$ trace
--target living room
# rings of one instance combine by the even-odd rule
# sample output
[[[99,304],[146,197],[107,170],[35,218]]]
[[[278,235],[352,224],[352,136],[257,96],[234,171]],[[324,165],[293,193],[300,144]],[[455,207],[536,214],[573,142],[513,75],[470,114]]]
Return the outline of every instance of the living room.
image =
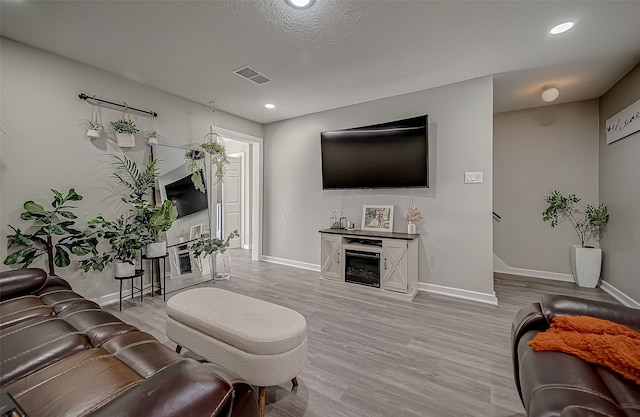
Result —
[[[479,303],[462,302],[463,315],[501,303],[494,278],[494,254],[514,269],[569,275],[568,248],[576,242],[570,227],[552,229],[541,220],[545,195],[557,187],[578,194],[590,203],[605,202],[613,216],[600,243],[606,255],[603,265],[603,280],[619,301],[637,307],[640,300],[636,278],[639,244],[636,216],[639,202],[632,182],[639,170],[634,159],[639,145],[633,136],[607,146],[604,131],[605,121],[640,98],[640,71],[637,47],[634,62],[597,97],[543,107],[495,113],[495,86],[500,83],[500,75],[469,76],[464,80],[267,123],[247,119],[229,112],[213,93],[209,99],[217,100],[216,125],[237,139],[254,140],[262,147],[262,211],[260,232],[252,243],[261,259],[309,270],[320,270],[320,229],[327,229],[331,212],[338,210],[359,221],[363,204],[395,205],[397,232],[407,229],[401,214],[413,200],[426,218],[420,225],[419,278],[422,294],[442,294]],[[158,124],[166,144],[183,145],[200,141],[211,125],[209,106],[135,81],[153,79],[152,74],[134,72],[126,77],[56,54],[55,43],[42,50],[3,36],[2,42],[2,196],[0,220],[3,240],[8,234],[7,224],[18,224],[21,205],[26,200],[48,201],[51,187],[62,191],[73,187],[85,197],[78,204],[81,222],[97,214],[116,215],[121,207],[110,180],[112,169],[108,155],[120,150],[108,140],[89,141],[80,122],[89,115],[91,107],[77,97],[81,91],[158,112]],[[430,187],[419,189],[322,191],[319,135],[322,131],[368,125],[419,115],[429,114]],[[119,291],[111,271],[86,273],[73,267],[58,272],[80,295],[102,302]],[[136,147],[126,151],[126,156],[142,164],[150,151],[142,137]],[[464,184],[463,172],[484,172],[483,184]],[[184,63],[178,80],[204,70],[200,65]],[[102,109],[103,121],[113,120],[121,113],[111,109]],[[573,147],[557,147],[558,140],[568,140],[571,145],[584,145],[578,155]],[[554,163],[530,157],[537,153],[554,156]],[[524,139],[534,139],[543,134],[545,141],[527,145]],[[503,219],[496,224],[490,215],[495,210]],[[3,32],[4,36],[6,10],[3,2]],[[8,250],[3,245],[0,255],[5,258]],[[213,91],[214,82],[201,88]],[[132,116],[144,125],[145,117]],[[308,278],[308,270],[299,274]]]

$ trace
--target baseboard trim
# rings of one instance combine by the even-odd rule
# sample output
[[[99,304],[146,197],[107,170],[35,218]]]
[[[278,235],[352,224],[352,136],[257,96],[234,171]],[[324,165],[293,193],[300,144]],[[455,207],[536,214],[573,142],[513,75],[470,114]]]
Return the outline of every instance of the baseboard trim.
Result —
[[[640,303],[636,301],[632,298],[609,283],[605,281],[600,281],[599,285],[601,289],[610,295],[615,299],[625,306],[637,309],[640,309]]]
[[[438,294],[487,304],[498,305],[498,300],[494,291],[490,294],[449,287],[426,283],[418,282],[419,290],[424,292]]]
[[[317,272],[320,272],[320,265],[303,262],[286,259],[275,257],[270,256],[262,255],[261,260],[267,262],[288,266],[309,270]]]
[[[567,282],[575,282],[572,274],[560,273],[553,272],[510,267],[494,254],[494,264],[493,269],[494,273],[501,273],[513,275],[519,275],[529,277],[553,280]]]
[[[248,250],[252,249],[252,245],[250,244],[244,244],[243,246],[242,244],[242,249],[244,249]]]
[[[105,306],[116,303],[118,303],[119,299],[119,293],[117,292],[115,293],[104,295],[96,298],[92,298],[89,300],[95,302],[102,307]]]

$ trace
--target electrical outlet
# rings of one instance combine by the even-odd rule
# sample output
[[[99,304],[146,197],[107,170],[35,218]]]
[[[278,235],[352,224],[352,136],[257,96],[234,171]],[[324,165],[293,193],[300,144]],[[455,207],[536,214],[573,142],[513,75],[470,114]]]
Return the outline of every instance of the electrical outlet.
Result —
[[[465,175],[464,180],[465,184],[475,184],[482,183],[483,181],[483,172],[465,172]]]

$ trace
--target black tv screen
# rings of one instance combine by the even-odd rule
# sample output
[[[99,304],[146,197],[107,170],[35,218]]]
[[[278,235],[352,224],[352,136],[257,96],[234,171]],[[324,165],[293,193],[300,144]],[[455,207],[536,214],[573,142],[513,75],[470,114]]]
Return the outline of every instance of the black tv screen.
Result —
[[[189,175],[175,182],[165,185],[165,188],[167,199],[173,203],[177,210],[179,218],[204,210],[208,208],[208,201],[207,194],[196,189]],[[202,178],[204,178],[204,172],[201,171]]]
[[[370,126],[325,132],[321,132],[322,182],[323,189],[379,188],[428,187],[428,115]]]

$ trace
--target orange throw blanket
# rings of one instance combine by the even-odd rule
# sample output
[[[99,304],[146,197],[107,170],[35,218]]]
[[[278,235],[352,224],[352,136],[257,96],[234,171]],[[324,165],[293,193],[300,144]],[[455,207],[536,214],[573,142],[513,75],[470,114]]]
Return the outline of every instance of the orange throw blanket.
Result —
[[[536,351],[559,351],[576,356],[590,363],[604,366],[639,384],[640,384],[640,333],[622,325],[609,321],[587,316],[558,316],[553,318],[552,323],[549,329],[536,335],[528,344]]]

